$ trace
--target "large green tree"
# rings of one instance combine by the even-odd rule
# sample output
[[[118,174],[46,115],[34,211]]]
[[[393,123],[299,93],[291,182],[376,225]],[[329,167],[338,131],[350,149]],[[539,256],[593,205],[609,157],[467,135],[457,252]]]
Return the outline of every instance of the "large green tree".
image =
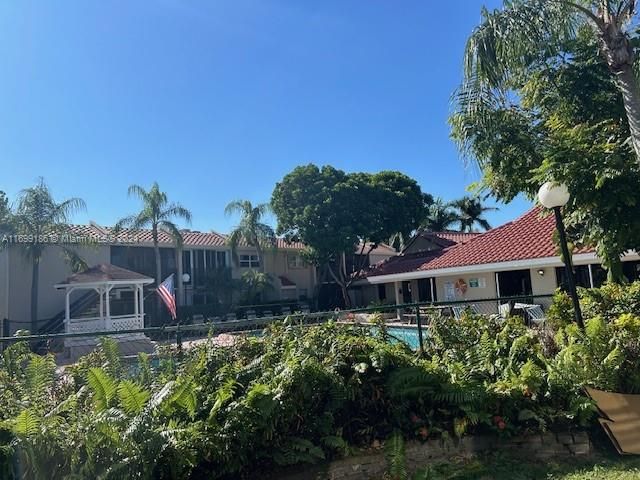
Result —
[[[472,110],[487,102],[491,102],[509,93],[513,81],[527,74],[532,64],[550,53],[559,54],[584,26],[589,28],[597,39],[598,48],[591,53],[602,59],[620,95],[629,127],[630,139],[636,154],[636,159],[640,164],[640,90],[634,69],[637,61],[636,48],[638,41],[636,26],[636,0],[504,0],[504,8],[490,11],[483,9],[481,23],[472,33],[467,43],[464,63],[465,73],[462,88],[463,95],[458,97],[458,110]]]
[[[341,289],[345,304],[350,305],[348,290],[354,278],[351,272],[347,270],[347,262],[359,245],[358,265],[354,265],[355,271],[363,268],[369,253],[378,244],[386,241],[398,232],[407,237],[417,227],[422,216],[425,199],[419,186],[414,180],[401,173],[388,171],[375,174],[361,173],[347,173],[329,166],[320,167],[311,164],[297,167],[275,186],[271,203],[278,220],[278,233],[283,234],[288,238],[300,240],[308,246],[307,259],[313,264],[326,267],[331,277]]]
[[[178,203],[170,202],[165,192],[161,191],[158,183],[154,182],[149,190],[135,184],[128,187],[128,195],[139,199],[142,203],[140,212],[120,219],[113,228],[117,232],[125,228],[129,228],[135,230],[147,228],[151,229],[153,246],[155,256],[156,286],[160,285],[162,281],[161,262],[159,243],[159,236],[162,231],[168,234],[173,240],[177,249],[178,276],[177,281],[180,300],[183,301],[182,286],[182,272],[181,263],[182,257],[180,253],[183,242],[182,233],[175,221],[180,220],[190,223],[192,218],[191,212]]]
[[[594,246],[608,268],[610,280],[621,281],[620,257],[625,251],[640,246],[640,220],[636,213],[640,204],[640,172],[635,153],[629,145],[630,128],[622,94],[605,61],[595,53],[600,47],[590,30],[582,28],[573,39],[564,43],[559,51],[551,50],[530,64],[525,75],[510,80],[513,94],[495,98],[472,109],[457,110],[451,118],[453,137],[464,152],[479,161],[484,175],[478,187],[489,191],[500,200],[509,201],[521,192],[533,199],[540,184],[548,180],[566,183],[571,193],[571,199],[565,210],[569,231],[574,243]]]
[[[229,203],[225,209],[225,214],[228,215],[240,214],[240,223],[229,233],[228,242],[231,248],[232,252],[237,261],[237,249],[240,244],[244,243],[255,248],[256,250],[261,271],[264,271],[264,253],[266,249],[273,248],[276,240],[275,233],[272,227],[263,222],[264,217],[271,211],[269,204],[263,203],[254,206],[249,200],[237,200]]]
[[[11,216],[11,223],[13,232],[20,241],[15,243],[16,248],[20,249],[25,258],[30,262],[31,266],[30,319],[32,332],[36,334],[38,326],[38,308],[40,263],[45,251],[53,246],[59,246],[65,259],[75,272],[86,268],[86,264],[79,256],[76,250],[54,239],[70,233],[68,224],[73,214],[86,208],[83,200],[79,198],[72,198],[59,202],[55,200],[49,188],[41,178],[35,186],[22,190],[18,197],[14,212]]]

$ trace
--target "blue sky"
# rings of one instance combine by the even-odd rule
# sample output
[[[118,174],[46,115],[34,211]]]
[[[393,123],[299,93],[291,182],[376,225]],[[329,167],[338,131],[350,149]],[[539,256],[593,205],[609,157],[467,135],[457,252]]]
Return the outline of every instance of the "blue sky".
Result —
[[[466,186],[479,176],[475,169],[465,167],[448,135],[449,96],[460,80],[462,51],[468,33],[479,20],[481,5],[496,6],[498,1],[450,0],[446,2],[361,0],[357,1],[245,0],[65,1],[25,1],[0,3],[0,188],[12,197],[43,175],[58,199],[77,195],[87,202],[87,212],[76,217],[77,222],[92,220],[108,225],[137,209],[135,200],[126,198],[127,185],[136,183],[147,186],[157,179],[162,189],[194,213],[194,229],[227,231],[236,221],[223,215],[224,205],[237,198],[268,202],[275,183],[298,164],[330,164],[348,171],[400,170],[418,180],[424,191],[449,199],[464,195]],[[488,216],[495,225],[511,219],[528,209],[527,201],[519,200]]]

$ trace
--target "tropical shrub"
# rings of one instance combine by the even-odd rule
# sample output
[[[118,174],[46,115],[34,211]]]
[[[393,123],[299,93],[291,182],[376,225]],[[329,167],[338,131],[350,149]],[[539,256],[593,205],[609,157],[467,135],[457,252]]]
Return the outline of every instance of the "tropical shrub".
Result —
[[[288,465],[319,462],[385,443],[393,477],[403,478],[403,438],[422,441],[436,437],[445,440],[479,432],[507,436],[521,433],[584,428],[594,424],[595,408],[582,389],[587,386],[625,392],[640,392],[640,317],[634,314],[637,285],[583,294],[587,328],[584,332],[568,321],[560,322],[551,336],[528,328],[516,316],[504,322],[497,318],[466,313],[459,321],[433,322],[422,357],[394,338],[379,317],[374,325],[352,326],[331,322],[306,328],[286,321],[269,326],[262,337],[237,336],[233,345],[224,347],[208,340],[183,352],[169,346],[159,349],[154,359],[141,353],[135,365],[124,364],[114,341],[103,340],[98,349],[71,367],[57,368],[52,357],[32,354],[26,343],[17,343],[0,354],[0,475],[5,479],[16,473],[25,478],[246,478]],[[559,293],[554,304],[557,315],[566,317],[566,299]],[[600,297],[608,306],[606,311],[597,303]],[[17,473],[12,466],[14,458],[21,467]]]

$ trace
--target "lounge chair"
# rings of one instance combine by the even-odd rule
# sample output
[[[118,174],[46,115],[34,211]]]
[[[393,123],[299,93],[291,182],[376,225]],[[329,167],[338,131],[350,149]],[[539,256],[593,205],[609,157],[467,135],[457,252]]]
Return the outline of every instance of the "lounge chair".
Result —
[[[228,313],[226,316],[227,321],[233,321],[237,320],[236,314],[234,313]]]
[[[246,312],[246,316],[247,320],[252,320],[257,318],[256,312],[253,310],[247,310]]]
[[[530,305],[524,310],[527,312],[530,322],[539,327],[544,327],[546,320],[546,316],[541,306],[539,305]]]

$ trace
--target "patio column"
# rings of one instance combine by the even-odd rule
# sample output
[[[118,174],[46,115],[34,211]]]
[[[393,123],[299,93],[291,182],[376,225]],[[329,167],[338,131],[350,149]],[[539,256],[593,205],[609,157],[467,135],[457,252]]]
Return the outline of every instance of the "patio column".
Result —
[[[139,303],[139,310],[141,319],[140,321],[140,325],[143,329],[144,327],[144,294],[143,285],[139,285],[138,287],[139,289],[139,293],[138,297]]]
[[[139,306],[139,287],[136,283],[133,288],[134,292],[134,314],[136,321],[137,324],[140,325]]]
[[[101,319],[104,319],[104,303],[103,292],[101,288],[96,289],[96,290],[99,295],[99,300],[100,304],[99,305],[99,315]]]
[[[70,329],[70,294],[72,290],[73,289],[66,289],[65,298],[65,330],[68,334],[71,330]]]
[[[396,305],[400,305],[402,303],[400,298],[401,284],[399,281],[394,282],[395,301]],[[402,313],[401,309],[397,309],[397,314],[398,320],[402,320]]]
[[[111,287],[107,284],[105,287],[105,293],[106,311],[106,315],[104,319],[104,327],[105,331],[107,331],[111,330],[110,306],[110,293]]]

